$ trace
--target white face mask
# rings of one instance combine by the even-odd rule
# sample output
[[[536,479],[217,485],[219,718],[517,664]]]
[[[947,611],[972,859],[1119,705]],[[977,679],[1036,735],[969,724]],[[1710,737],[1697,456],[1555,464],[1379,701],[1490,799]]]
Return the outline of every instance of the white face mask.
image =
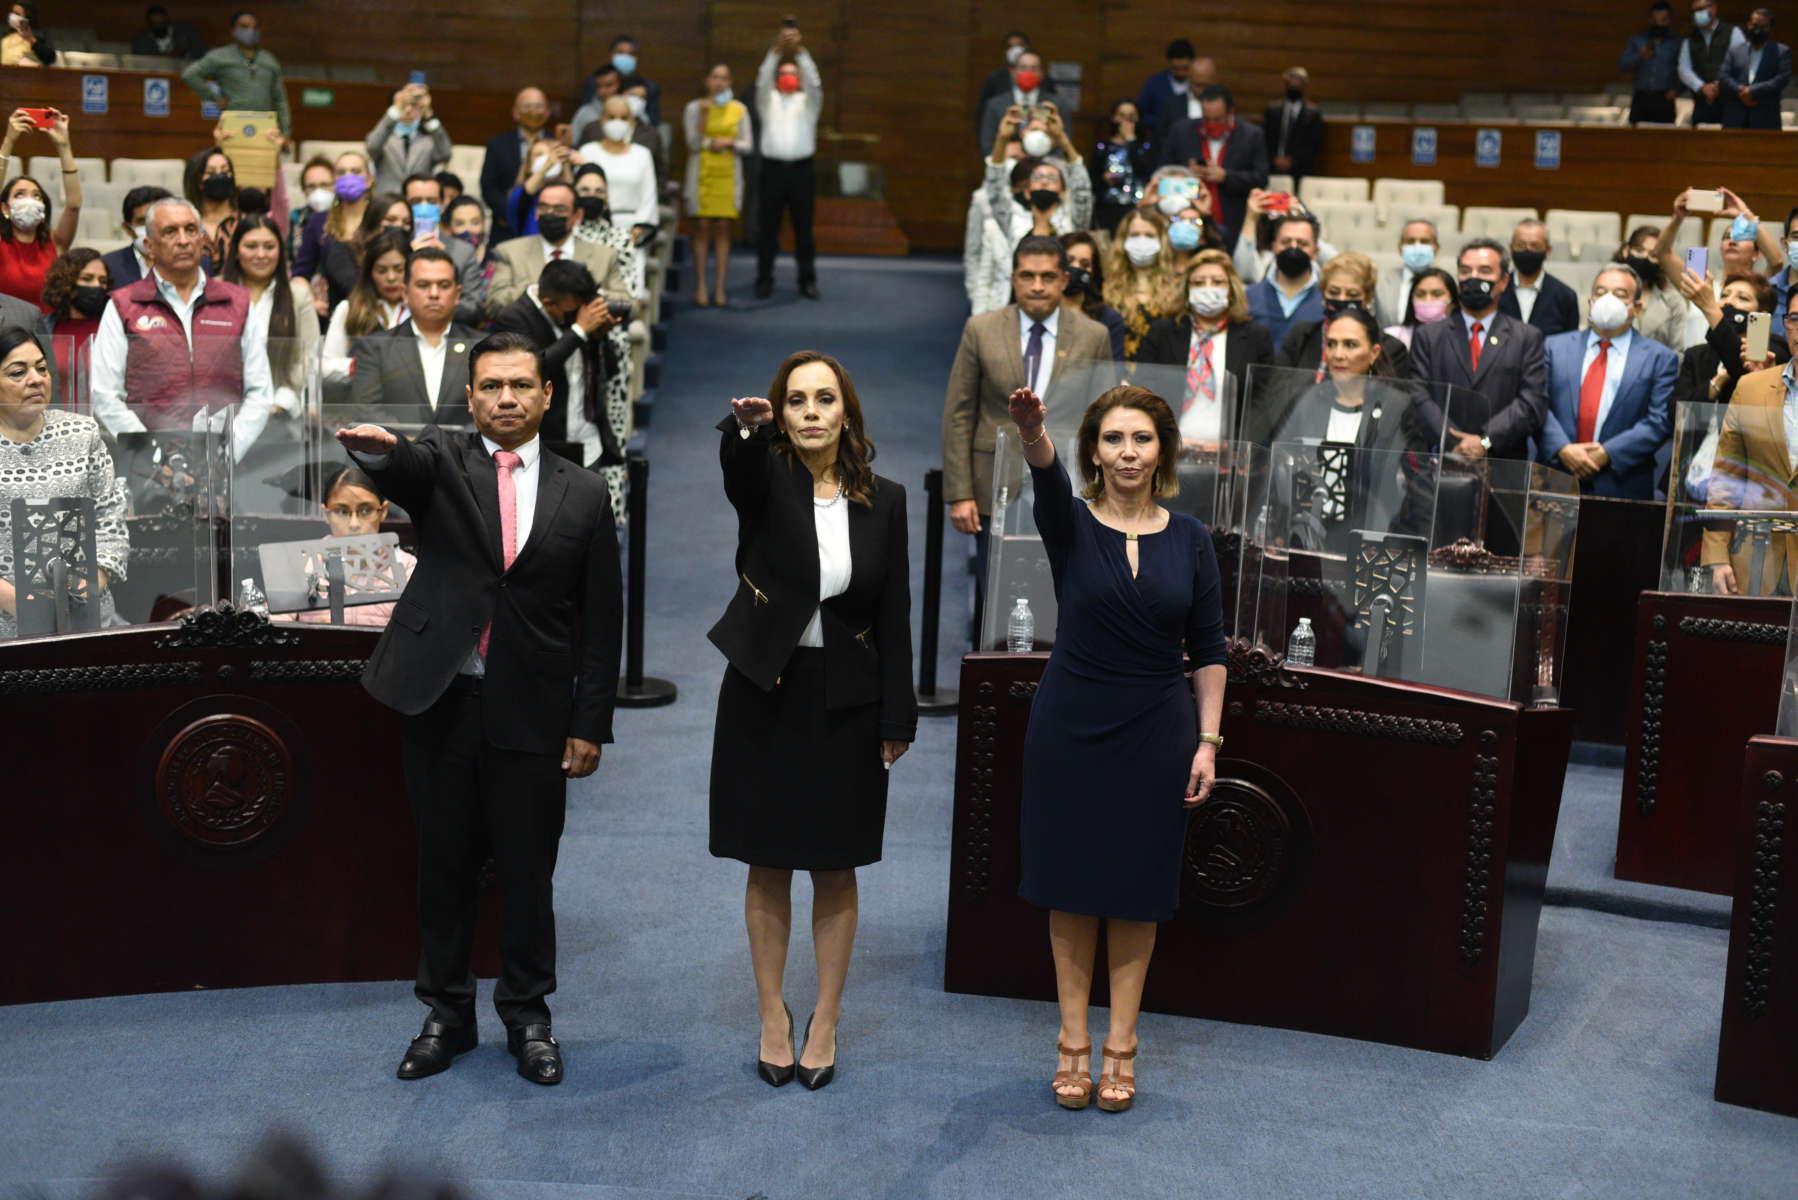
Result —
[[[46,210],[44,203],[34,197],[20,195],[10,201],[7,207],[9,220],[14,227],[24,233],[31,233],[39,227],[45,218]]]
[[[1053,143],[1049,135],[1043,130],[1032,129],[1025,132],[1021,139],[1023,151],[1027,156],[1039,158],[1047,155],[1052,147]]]
[[[130,228],[134,238],[134,247],[147,257],[149,246],[149,237],[146,225],[137,225]]]
[[[326,212],[333,206],[335,199],[335,194],[332,188],[328,187],[314,188],[306,194],[306,203],[313,212]]]
[[[646,101],[644,97],[632,93],[625,95],[624,99],[630,111],[633,120],[642,118],[646,110]]]
[[[602,127],[605,139],[622,143],[630,141],[632,130],[632,122],[622,118],[611,118],[604,121]]]
[[[1591,327],[1598,331],[1616,332],[1627,326],[1631,319],[1629,307],[1624,301],[1612,294],[1607,293],[1591,303],[1589,311]]]
[[[17,13],[9,13],[8,23],[12,29],[17,30],[22,28],[26,22],[26,18]]]
[[[1126,238],[1124,246],[1127,257],[1132,264],[1139,267],[1150,265],[1158,258],[1160,250],[1160,240],[1154,236],[1139,235]]]
[[[1208,286],[1189,287],[1188,297],[1190,306],[1194,312],[1205,317],[1213,317],[1226,310],[1230,301],[1230,293],[1228,287]]]
[[[1007,47],[1005,53],[1005,57],[1008,65],[1014,65],[1019,57],[1024,53],[1026,48],[1021,44],[1014,44]]]

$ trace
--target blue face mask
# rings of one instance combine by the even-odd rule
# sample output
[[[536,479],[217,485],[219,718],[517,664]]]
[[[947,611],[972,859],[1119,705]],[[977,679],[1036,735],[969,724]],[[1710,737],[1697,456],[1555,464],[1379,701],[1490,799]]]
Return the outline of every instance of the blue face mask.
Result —
[[[718,92],[713,98],[714,105],[723,106],[729,103],[733,97],[732,89],[727,87]]]
[[[622,75],[629,75],[635,72],[637,65],[637,60],[634,55],[623,52],[617,52],[612,56],[611,63]]]
[[[419,128],[419,121],[395,121],[393,128],[396,133],[405,137],[415,136]]]
[[[1699,29],[1704,29],[1709,27],[1712,22],[1712,14],[1707,10],[1698,10],[1693,13],[1693,21],[1695,26]]]
[[[1411,243],[1401,246],[1401,259],[1405,267],[1413,273],[1420,273],[1434,264],[1435,250],[1427,244]]]
[[[245,48],[255,48],[259,42],[259,29],[253,28],[234,28],[233,33],[234,40],[241,46]]]
[[[1798,272],[1798,240],[1787,240],[1786,245],[1786,259],[1789,270]]]
[[[1177,250],[1188,251],[1198,248],[1200,239],[1200,230],[1194,222],[1181,220],[1171,223],[1168,233],[1170,245]]]
[[[1738,215],[1732,222],[1729,235],[1730,240],[1741,241],[1753,241],[1757,238],[1758,228],[1757,222],[1745,215]]]

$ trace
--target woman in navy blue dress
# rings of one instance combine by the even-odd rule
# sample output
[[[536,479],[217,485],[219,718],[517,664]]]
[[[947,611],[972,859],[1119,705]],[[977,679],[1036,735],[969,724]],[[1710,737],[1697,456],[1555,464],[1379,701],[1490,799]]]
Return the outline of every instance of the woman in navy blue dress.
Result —
[[[1051,1087],[1062,1107],[1085,1108],[1095,1095],[1090,1073],[1089,996],[1100,919],[1107,921],[1111,1009],[1097,1100],[1105,1111],[1123,1111],[1134,1101],[1138,1011],[1158,923],[1175,914],[1187,815],[1208,797],[1213,783],[1226,676],[1220,579],[1210,533],[1200,521],[1156,503],[1177,491],[1178,424],[1168,403],[1145,388],[1127,385],[1108,390],[1089,407],[1079,429],[1077,456],[1085,487],[1077,497],[1044,427],[1044,403],[1026,388],[1010,396],[1010,411],[1034,479],[1034,516],[1050,561],[1060,613],[1054,646],[1033,703],[1025,748],[1021,822],[1022,898],[1048,909],[1061,1015],[1059,1070]]]

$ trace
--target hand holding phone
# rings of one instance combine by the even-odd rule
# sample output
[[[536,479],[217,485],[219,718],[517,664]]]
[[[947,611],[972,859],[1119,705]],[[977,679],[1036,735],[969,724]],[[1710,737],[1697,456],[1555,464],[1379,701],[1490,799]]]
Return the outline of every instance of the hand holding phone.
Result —
[[[1725,204],[1725,197],[1720,190],[1688,189],[1686,200],[1687,212],[1696,214],[1701,213],[1710,214],[1721,213]]]
[[[1293,197],[1291,193],[1280,192],[1267,194],[1264,199],[1265,211],[1274,214],[1287,215],[1292,212]]]
[[[1764,312],[1748,313],[1747,330],[1744,341],[1747,358],[1751,364],[1761,364],[1768,356],[1772,319],[1771,314]]]
[[[1685,259],[1686,268],[1701,278],[1708,274],[1708,249],[1704,247],[1690,247],[1686,250]]]

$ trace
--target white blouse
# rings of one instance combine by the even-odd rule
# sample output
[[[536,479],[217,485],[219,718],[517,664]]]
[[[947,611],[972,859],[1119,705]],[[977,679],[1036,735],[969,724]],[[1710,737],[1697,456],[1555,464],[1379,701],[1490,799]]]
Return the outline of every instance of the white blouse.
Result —
[[[819,555],[820,602],[845,593],[851,581],[852,569],[849,536],[849,499],[840,495],[828,501],[814,497],[814,516]],[[813,615],[797,643],[800,647],[822,648],[821,606]]]
[[[328,328],[322,343],[322,373],[327,382],[341,383],[351,379],[354,362],[354,347],[347,331],[348,299],[338,302],[332,312]],[[377,299],[377,309],[383,329],[391,329],[409,318],[409,310],[404,300],[394,303]]]
[[[604,170],[613,223],[628,229],[634,225],[658,226],[660,222],[658,188],[653,157],[647,147],[632,142],[622,155],[606,151],[600,141],[585,143],[578,151],[583,162],[599,164]]]

